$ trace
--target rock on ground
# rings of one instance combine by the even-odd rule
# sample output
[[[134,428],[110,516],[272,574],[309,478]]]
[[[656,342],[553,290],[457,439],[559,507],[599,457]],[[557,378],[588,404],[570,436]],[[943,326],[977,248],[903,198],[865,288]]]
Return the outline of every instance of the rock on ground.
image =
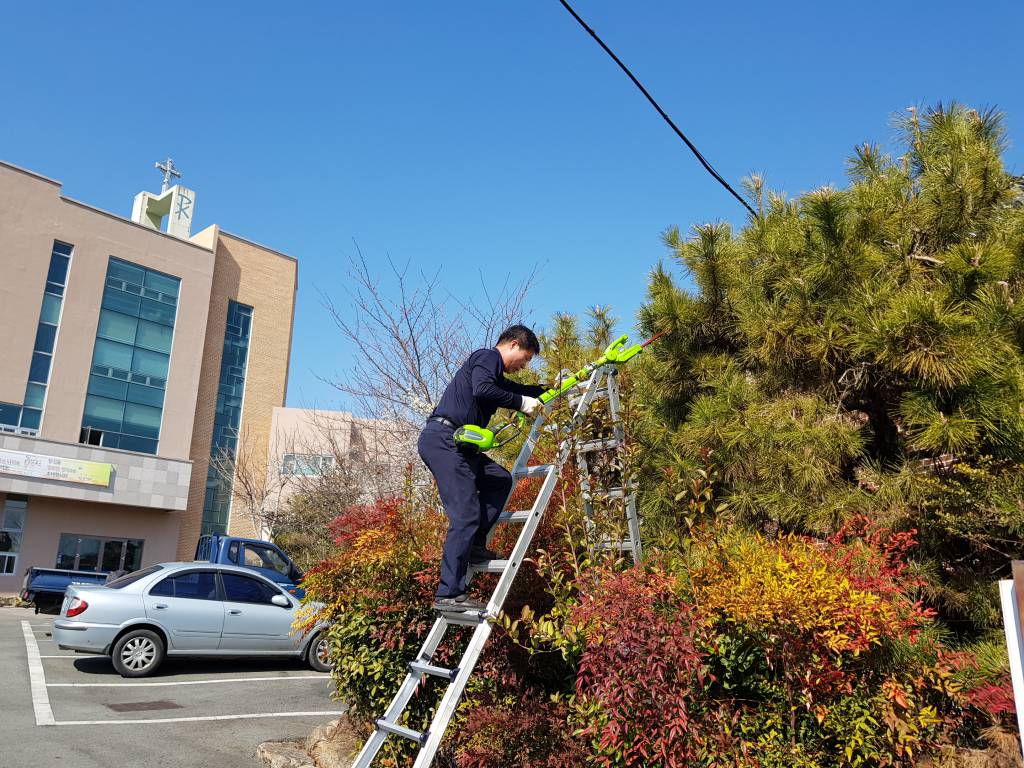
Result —
[[[256,751],[256,757],[272,768],[349,768],[360,744],[352,729],[339,718],[314,729],[304,741],[274,741],[261,743]]]
[[[256,758],[263,761],[271,768],[314,768],[314,764],[305,750],[303,742],[295,741],[272,741],[261,743],[256,750]]]

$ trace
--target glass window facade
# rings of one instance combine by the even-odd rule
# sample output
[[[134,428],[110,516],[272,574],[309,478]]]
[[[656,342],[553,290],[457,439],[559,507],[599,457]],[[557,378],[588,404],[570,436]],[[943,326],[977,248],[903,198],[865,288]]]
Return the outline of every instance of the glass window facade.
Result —
[[[229,300],[211,448],[211,456],[221,468],[235,459],[240,424],[252,320],[254,308]],[[208,471],[204,501],[201,534],[226,533],[232,493],[232,479],[219,472],[212,461]]]
[[[23,404],[0,403],[0,430],[32,434],[37,434],[41,424],[47,387],[49,382],[64,296],[68,281],[73,245],[54,240],[50,258],[40,314],[30,366],[27,388]]]
[[[141,564],[144,540],[101,537],[62,533],[60,539],[55,567],[61,569],[110,572],[118,570],[135,571]]]
[[[8,494],[4,500],[3,508],[0,512],[0,575],[8,575],[17,573],[17,560],[20,549],[27,513],[28,500],[26,496]]]
[[[154,454],[157,450],[180,283],[180,279],[111,257],[108,266],[83,418],[80,442]]]

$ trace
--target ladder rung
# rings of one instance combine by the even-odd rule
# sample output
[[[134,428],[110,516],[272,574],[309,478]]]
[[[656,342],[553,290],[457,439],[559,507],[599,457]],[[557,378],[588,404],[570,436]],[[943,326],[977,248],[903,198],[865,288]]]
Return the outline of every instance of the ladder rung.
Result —
[[[469,569],[474,571],[488,573],[503,573],[510,561],[506,559],[496,559],[494,560],[489,560],[477,563],[470,564]]]
[[[608,438],[590,441],[583,443],[577,445],[577,452],[588,452],[618,448],[623,445],[623,441],[616,438]]]
[[[458,669],[448,669],[417,661],[413,661],[408,664],[410,670],[420,674],[425,674],[448,679],[453,681],[458,673]]]
[[[390,722],[382,718],[376,721],[376,727],[381,730],[391,733],[422,744],[426,739],[427,734],[416,731]]]
[[[439,613],[440,617],[448,624],[467,626],[479,625],[486,620],[481,612],[453,612],[449,613]]]
[[[544,465],[528,466],[515,472],[515,478],[522,478],[531,477],[545,475],[554,468],[554,465],[548,464],[542,464]]]
[[[507,512],[503,512],[499,517],[499,521],[511,523],[525,523],[529,518],[532,512],[528,510],[527,511]]]
[[[604,489],[597,489],[584,493],[584,497],[601,498],[624,498],[626,494],[623,488],[619,487]],[[632,496],[632,490],[631,488],[629,495]]]
[[[610,549],[627,550],[631,551],[636,547],[631,539],[626,540],[605,540],[596,544],[596,547],[600,549]]]
[[[594,399],[597,400],[608,396],[608,389],[606,385],[597,389]],[[580,401],[585,396],[585,391],[570,395],[570,403],[575,403]]]

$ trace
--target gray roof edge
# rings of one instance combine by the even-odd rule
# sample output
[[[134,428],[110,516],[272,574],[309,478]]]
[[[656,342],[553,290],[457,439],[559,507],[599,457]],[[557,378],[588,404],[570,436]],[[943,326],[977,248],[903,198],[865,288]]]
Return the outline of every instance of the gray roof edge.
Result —
[[[0,166],[2,166],[57,186],[61,187],[63,186],[62,182],[43,175],[34,171],[30,170],[9,162],[0,159]]]
[[[238,235],[221,228],[220,234],[243,242],[282,257],[292,261],[298,264],[298,258],[285,253],[276,249],[270,247],[246,237]]]
[[[128,225],[142,229],[153,234],[203,251],[206,253],[213,253],[213,250],[192,241],[188,239],[184,239],[144,225],[130,219],[83,202],[60,194],[60,199],[64,202],[81,207],[96,213],[112,218]]]

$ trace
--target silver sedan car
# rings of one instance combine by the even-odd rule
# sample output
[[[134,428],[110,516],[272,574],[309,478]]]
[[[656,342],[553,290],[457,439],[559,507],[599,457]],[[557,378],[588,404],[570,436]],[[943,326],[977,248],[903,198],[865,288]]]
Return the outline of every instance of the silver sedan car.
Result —
[[[53,638],[60,648],[109,655],[117,671],[124,677],[141,677],[153,673],[167,656],[267,656],[282,655],[303,658],[316,671],[329,671],[329,646],[324,626],[317,626],[303,636],[292,629],[300,602],[271,581],[248,569],[226,565],[192,562],[156,564],[101,585],[70,585],[66,592],[59,617],[53,623]]]

